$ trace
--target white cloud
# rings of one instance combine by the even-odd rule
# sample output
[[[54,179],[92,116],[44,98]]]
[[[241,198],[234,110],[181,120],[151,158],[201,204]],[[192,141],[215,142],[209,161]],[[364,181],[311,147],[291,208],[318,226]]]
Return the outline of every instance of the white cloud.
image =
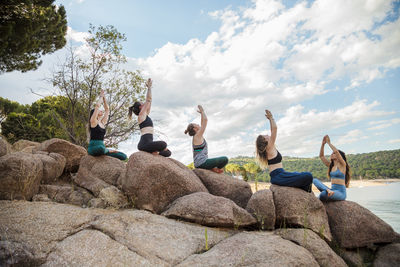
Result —
[[[393,119],[387,120],[373,121],[368,123],[371,125],[375,125],[373,126],[368,128],[368,130],[378,130],[382,129],[387,128],[393,125],[398,124],[400,123],[400,118],[395,118]]]
[[[70,27],[68,25],[67,30],[67,32],[66,39],[81,43],[85,43],[85,39],[91,36],[90,35],[88,32],[79,32],[74,30]]]
[[[388,143],[391,144],[400,143],[400,139],[391,139],[393,140],[389,140]]]

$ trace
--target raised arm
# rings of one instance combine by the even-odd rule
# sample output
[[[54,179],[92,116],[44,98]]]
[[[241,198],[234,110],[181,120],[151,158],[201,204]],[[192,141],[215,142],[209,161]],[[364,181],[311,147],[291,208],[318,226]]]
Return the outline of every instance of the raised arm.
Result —
[[[102,98],[100,97],[96,103],[95,105],[95,109],[90,119],[90,124],[92,128],[96,127],[98,123],[98,119],[97,119],[99,111],[99,108],[101,104]]]
[[[146,100],[142,109],[141,112],[146,112],[146,116],[147,115],[150,113],[152,100],[152,81],[150,77],[146,82],[147,92],[146,96]]]
[[[103,101],[103,105],[105,110],[104,115],[102,119],[103,126],[104,125],[106,125],[108,121],[109,115],[109,107],[106,101],[105,95],[104,94],[104,90],[101,90],[100,96],[102,97]]]
[[[198,105],[198,111],[201,115],[201,128],[196,135],[202,138],[204,133],[206,129],[208,120],[204,110],[202,106],[200,105]]]
[[[270,139],[268,143],[268,146],[271,147],[275,145],[275,143],[277,136],[277,126],[272,114],[269,110],[265,110],[265,116],[266,116],[270,123],[271,135]]]
[[[323,138],[320,150],[320,152],[319,156],[321,160],[324,164],[325,165],[328,167],[330,166],[330,163],[326,158],[324,154],[324,147],[326,143],[326,139],[327,135],[326,134]]]
[[[326,138],[326,142],[330,147],[332,150],[336,155],[339,161],[340,165],[345,166],[346,166],[346,163],[339,152],[336,147],[331,144],[329,136],[327,134]]]

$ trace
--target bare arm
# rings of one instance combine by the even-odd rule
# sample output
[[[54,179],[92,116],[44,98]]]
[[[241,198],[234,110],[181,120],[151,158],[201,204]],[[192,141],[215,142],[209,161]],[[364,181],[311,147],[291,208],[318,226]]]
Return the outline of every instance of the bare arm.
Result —
[[[201,128],[196,135],[202,138],[204,133],[206,129],[208,120],[204,110],[202,106],[200,105],[198,105],[198,111],[201,115]]]
[[[341,166],[345,167],[346,165],[346,163],[339,152],[335,146],[331,144],[329,136],[327,134],[326,139],[326,141],[328,145],[329,145],[332,150],[336,155],[338,159]]]
[[[271,135],[270,139],[268,143],[268,147],[272,147],[276,144],[275,143],[277,136],[277,126],[275,121],[273,117],[271,112],[269,110],[265,110],[266,114],[265,115],[269,121],[270,123]]]
[[[319,156],[321,160],[324,164],[325,165],[328,167],[330,166],[330,163],[326,158],[324,154],[324,147],[326,143],[326,136],[324,136],[322,142],[320,150],[320,152]]]
[[[146,83],[147,91],[145,107],[146,107],[147,113],[148,114],[150,113],[152,100],[152,82],[151,78],[149,78]]]
[[[92,128],[96,127],[98,123],[98,119],[97,118],[99,110],[100,105],[102,100],[102,98],[99,98],[99,99],[96,103],[94,112],[91,117],[90,120],[90,124]]]
[[[102,120],[103,125],[106,125],[107,121],[108,123],[109,113],[109,107],[106,101],[105,94],[104,96],[104,91],[102,89],[101,93],[101,96],[103,100],[103,105],[105,109],[105,112],[103,117]]]

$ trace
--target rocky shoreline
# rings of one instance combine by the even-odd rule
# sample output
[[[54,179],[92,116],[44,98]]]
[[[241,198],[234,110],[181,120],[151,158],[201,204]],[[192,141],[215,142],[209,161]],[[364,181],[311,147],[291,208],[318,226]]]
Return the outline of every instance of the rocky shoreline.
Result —
[[[322,203],[314,195],[295,188],[273,186],[253,194],[249,184],[226,175],[218,174],[205,170],[191,170],[178,161],[142,152],[132,154],[127,163],[106,156],[96,157],[89,156],[83,148],[59,139],[53,139],[40,143],[21,140],[12,146],[0,138],[0,266],[218,266],[394,266],[400,264],[400,236],[390,226],[368,210],[351,201]]]

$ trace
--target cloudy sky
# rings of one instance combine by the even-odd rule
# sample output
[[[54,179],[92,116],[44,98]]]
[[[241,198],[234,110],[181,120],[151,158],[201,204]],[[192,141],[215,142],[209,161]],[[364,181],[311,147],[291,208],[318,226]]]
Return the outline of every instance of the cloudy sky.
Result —
[[[285,156],[317,157],[323,135],[329,134],[333,143],[348,153],[359,153],[400,148],[400,26],[399,11],[400,1],[370,0],[275,1],[271,0],[238,1],[218,0],[181,0],[115,1],[71,0],[56,2],[64,5],[67,11],[69,29],[68,39],[78,42],[83,40],[90,23],[97,25],[113,25],[129,39],[124,44],[124,53],[129,59],[130,70],[140,69],[146,77],[153,77],[153,106],[151,116],[156,123],[157,137],[167,142],[175,158],[187,164],[192,160],[191,139],[182,133],[189,122],[199,122],[196,104],[202,104],[208,116],[209,122],[205,136],[209,144],[210,157],[224,155],[231,157],[242,155],[254,156],[254,142],[257,135],[269,133],[269,124],[264,116],[264,110],[269,109],[273,113],[278,125],[277,149]],[[53,93],[52,86],[44,81],[54,65],[66,52],[62,50],[43,58],[44,63],[37,71],[25,73],[14,72],[0,75],[0,95],[22,103],[31,103],[39,98],[29,92],[29,87],[43,94]],[[137,137],[133,136],[130,140],[121,144],[119,148],[128,154],[136,151]]]

